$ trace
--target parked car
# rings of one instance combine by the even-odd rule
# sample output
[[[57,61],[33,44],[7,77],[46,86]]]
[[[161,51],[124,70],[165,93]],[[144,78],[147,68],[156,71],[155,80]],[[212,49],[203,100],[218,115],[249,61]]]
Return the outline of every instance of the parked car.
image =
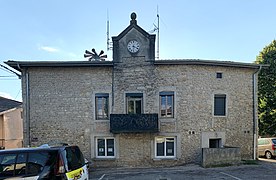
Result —
[[[272,159],[271,158],[276,156],[276,137],[272,138],[259,138],[258,141],[258,149],[259,157],[264,156],[268,159]]]
[[[8,178],[16,179],[36,179],[71,180],[75,179],[85,180],[89,180],[88,173],[88,167],[83,156],[83,155],[78,146],[61,146],[57,147],[43,146],[45,147],[31,148],[23,148],[4,150],[0,150],[0,179],[10,179]]]

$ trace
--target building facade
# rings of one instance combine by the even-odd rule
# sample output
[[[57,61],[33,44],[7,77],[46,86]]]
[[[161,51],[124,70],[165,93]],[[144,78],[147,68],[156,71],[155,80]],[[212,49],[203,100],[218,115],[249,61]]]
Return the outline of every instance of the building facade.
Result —
[[[256,154],[257,121],[256,110],[256,75],[260,67],[256,64],[219,61],[213,61],[186,59],[178,60],[155,60],[155,35],[150,35],[137,24],[136,15],[132,14],[129,26],[117,36],[112,38],[113,42],[113,61],[27,61],[9,61],[5,63],[22,72],[22,84],[24,115],[24,145],[36,146],[55,140],[79,145],[87,158],[93,161],[93,165],[102,167],[115,166],[144,166],[169,166],[187,163],[200,163],[202,156],[202,148],[219,148],[227,146],[240,147],[242,159],[253,159]]]
[[[7,149],[18,148],[23,147],[23,128],[22,109],[22,103],[17,101],[5,98],[0,96],[0,149]]]

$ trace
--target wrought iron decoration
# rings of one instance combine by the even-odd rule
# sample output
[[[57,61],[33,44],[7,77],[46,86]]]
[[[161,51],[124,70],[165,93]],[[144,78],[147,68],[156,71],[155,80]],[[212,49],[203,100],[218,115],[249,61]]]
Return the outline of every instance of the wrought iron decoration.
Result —
[[[93,49],[92,48],[91,52],[87,50],[85,50],[84,58],[88,58],[89,61],[105,61],[105,58],[107,58],[107,55],[103,55],[104,53],[104,52],[102,49],[101,51],[98,55],[93,47]]]

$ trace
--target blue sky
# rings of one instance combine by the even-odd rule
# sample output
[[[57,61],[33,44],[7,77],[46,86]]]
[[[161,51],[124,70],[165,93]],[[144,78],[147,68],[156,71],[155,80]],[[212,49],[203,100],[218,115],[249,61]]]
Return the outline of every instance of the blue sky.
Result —
[[[116,36],[129,25],[131,12],[136,12],[138,25],[150,32],[157,23],[157,5],[159,10],[160,20],[160,59],[189,59],[222,60],[252,63],[260,51],[273,40],[276,39],[275,0],[149,0],[108,0],[104,1],[84,0],[23,0],[0,0],[0,64],[6,65],[2,62],[9,60],[28,61],[53,60],[86,61],[83,57],[84,51],[94,48],[98,51],[104,50],[111,61],[112,57],[112,51],[106,51],[106,24],[108,11],[110,24],[110,36]],[[21,82],[17,77],[0,67],[0,95],[21,101]]]

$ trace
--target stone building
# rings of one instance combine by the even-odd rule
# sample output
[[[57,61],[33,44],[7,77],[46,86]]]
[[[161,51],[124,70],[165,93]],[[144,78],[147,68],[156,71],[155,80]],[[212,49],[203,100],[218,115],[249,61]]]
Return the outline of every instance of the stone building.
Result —
[[[112,38],[113,42],[113,61],[6,61],[8,65],[22,72],[22,84],[24,115],[24,145],[36,146],[53,140],[57,140],[79,145],[87,158],[93,161],[94,166],[169,166],[193,162],[200,163],[202,156],[202,148],[218,148],[226,146],[240,147],[242,159],[253,159],[256,154],[256,131],[257,127],[256,104],[256,76],[260,67],[256,64],[232,62],[189,59],[173,60],[155,60],[155,35],[149,34],[137,24],[136,15],[132,13],[130,25],[117,36]]]

